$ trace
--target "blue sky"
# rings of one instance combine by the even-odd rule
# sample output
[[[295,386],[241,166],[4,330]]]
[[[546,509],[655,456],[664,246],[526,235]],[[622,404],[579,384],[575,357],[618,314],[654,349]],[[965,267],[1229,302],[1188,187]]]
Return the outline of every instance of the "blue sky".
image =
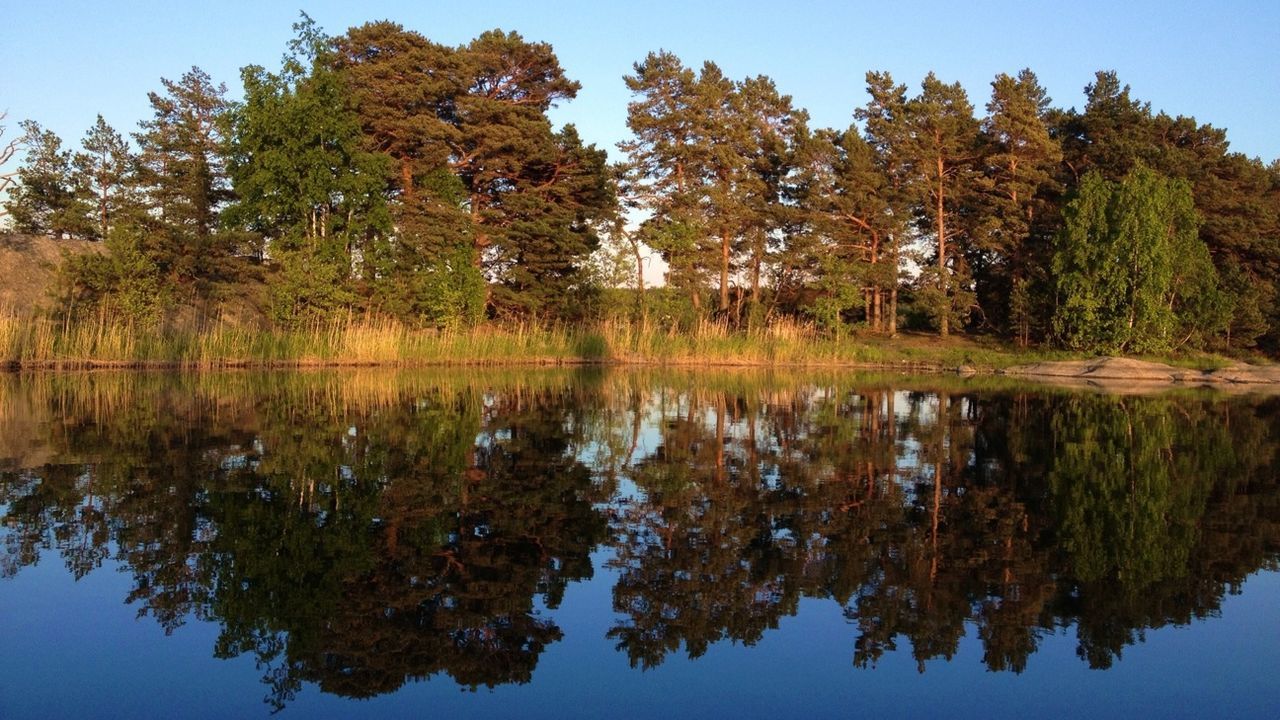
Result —
[[[914,88],[930,69],[947,81],[960,80],[981,111],[994,74],[1032,67],[1059,106],[1080,106],[1095,69],[1112,69],[1153,107],[1228,128],[1233,149],[1269,160],[1280,158],[1280,39],[1280,2],[1005,2],[673,2],[435,2],[241,2],[229,0],[197,6],[172,2],[9,2],[0,11],[5,26],[0,51],[0,109],[9,109],[10,134],[20,119],[35,118],[75,145],[100,111],[118,130],[133,130],[148,111],[145,93],[158,88],[160,76],[175,78],[195,63],[239,94],[238,68],[249,63],[276,65],[301,7],[332,34],[372,19],[392,19],[439,42],[457,45],[494,26],[519,31],[526,39],[552,42],[568,74],[584,84],[579,98],[554,112],[557,122],[574,122],[587,140],[609,148],[625,136],[626,91],[620,78],[649,51],[664,47],[694,66],[710,58],[734,78],[766,73],[812,115],[814,125],[846,126],[855,107],[864,103],[863,76],[868,69],[885,69]]]

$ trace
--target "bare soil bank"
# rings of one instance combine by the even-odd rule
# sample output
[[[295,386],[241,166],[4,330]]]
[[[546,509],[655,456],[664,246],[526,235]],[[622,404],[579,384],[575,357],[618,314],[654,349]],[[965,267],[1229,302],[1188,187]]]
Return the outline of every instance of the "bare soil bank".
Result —
[[[90,241],[55,239],[51,237],[10,234],[0,234],[0,309],[7,309],[24,316],[49,307],[52,300],[50,292],[65,254],[103,253],[106,248],[100,243]]]

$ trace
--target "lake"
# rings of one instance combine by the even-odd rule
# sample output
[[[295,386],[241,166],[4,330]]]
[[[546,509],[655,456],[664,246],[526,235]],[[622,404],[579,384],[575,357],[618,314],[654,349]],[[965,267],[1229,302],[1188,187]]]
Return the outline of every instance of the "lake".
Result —
[[[0,375],[0,718],[245,717],[624,717],[1043,716],[1276,717],[1280,701],[1280,398],[1184,390],[1127,394],[1021,385],[1000,380],[835,373],[457,369],[451,370]]]

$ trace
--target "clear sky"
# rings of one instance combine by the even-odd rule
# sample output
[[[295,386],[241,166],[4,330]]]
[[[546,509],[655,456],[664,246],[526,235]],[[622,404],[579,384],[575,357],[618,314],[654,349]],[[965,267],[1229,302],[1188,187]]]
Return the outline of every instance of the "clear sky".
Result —
[[[120,131],[132,131],[148,111],[145,93],[158,88],[160,76],[174,78],[198,64],[239,96],[238,68],[251,63],[275,67],[301,7],[333,35],[371,19],[392,19],[441,43],[459,44],[492,27],[516,30],[529,40],[551,42],[569,76],[583,83],[579,98],[554,112],[557,122],[575,122],[586,140],[610,148],[625,135],[626,90],[620,78],[651,49],[668,48],[693,67],[714,59],[733,78],[766,73],[822,126],[846,126],[855,107],[865,102],[863,76],[868,69],[884,69],[914,88],[930,69],[947,81],[960,80],[981,113],[994,74],[1032,67],[1059,106],[1082,106],[1084,88],[1097,69],[1112,69],[1153,107],[1228,128],[1233,149],[1270,161],[1280,157],[1280,0],[1198,2],[1130,0],[1055,2],[881,0],[877,2],[674,2],[436,1],[401,2],[226,0],[209,3],[3,0],[0,4],[0,109],[9,109],[9,133],[16,133],[17,120],[34,118],[76,145],[99,111]]]

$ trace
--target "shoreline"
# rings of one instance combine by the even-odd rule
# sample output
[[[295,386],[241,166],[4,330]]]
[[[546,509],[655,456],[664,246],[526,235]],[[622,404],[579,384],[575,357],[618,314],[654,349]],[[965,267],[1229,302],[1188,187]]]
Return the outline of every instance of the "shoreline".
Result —
[[[942,361],[772,361],[711,359],[703,360],[688,360],[591,358],[474,359],[451,360],[429,359],[413,361],[387,360],[339,360],[309,359],[272,361],[256,360],[201,361],[161,360],[106,360],[8,361],[0,364],[0,372],[15,373],[44,372],[73,372],[99,370],[167,371],[278,370],[381,368],[385,369],[567,367],[694,368],[818,370],[877,370],[966,375],[998,375],[1001,371],[994,367],[964,369]]]
[[[1046,361],[1001,367],[986,365],[957,365],[940,360],[866,361],[773,361],[718,359],[687,360],[551,357],[545,358],[509,358],[427,359],[412,361],[303,359],[274,361],[254,360],[234,360],[210,362],[158,361],[68,360],[0,363],[0,373],[18,375],[121,371],[147,372],[291,371],[361,369],[411,370],[418,369],[531,369],[576,368],[790,371],[866,371],[911,375],[1000,378],[1011,381],[1024,381],[1038,386],[1095,390],[1124,394],[1141,394],[1176,389],[1206,389],[1229,392],[1280,392],[1280,366],[1265,366],[1236,363],[1218,368],[1201,370],[1176,367],[1162,363],[1122,357],[1108,357],[1085,360]]]

